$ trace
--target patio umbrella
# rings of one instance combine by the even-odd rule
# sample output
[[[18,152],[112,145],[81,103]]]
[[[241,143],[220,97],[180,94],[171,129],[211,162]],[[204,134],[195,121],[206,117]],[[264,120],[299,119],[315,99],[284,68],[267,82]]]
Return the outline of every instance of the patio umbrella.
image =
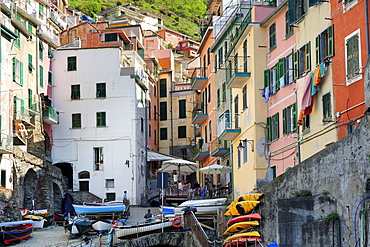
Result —
[[[207,166],[200,169],[198,170],[202,173],[209,174],[220,174],[231,173],[231,167],[229,167],[221,165],[216,164],[212,164],[212,165]]]
[[[171,173],[174,171],[178,171],[178,174],[188,174],[196,172],[199,166],[200,165],[191,161],[180,159],[173,159],[171,160],[163,161],[162,163],[162,167],[158,170],[161,172],[166,172]]]

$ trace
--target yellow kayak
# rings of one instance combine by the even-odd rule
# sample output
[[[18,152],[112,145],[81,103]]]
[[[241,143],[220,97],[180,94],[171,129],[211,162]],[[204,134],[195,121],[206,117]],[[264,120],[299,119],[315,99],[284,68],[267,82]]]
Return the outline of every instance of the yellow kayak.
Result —
[[[248,194],[242,195],[236,198],[226,209],[228,209],[232,207],[237,203],[243,201],[256,201],[264,194],[254,193],[250,193],[252,194]]]
[[[227,211],[226,212],[224,215],[227,216],[234,216],[243,215],[248,213],[257,206],[260,202],[258,201],[242,201],[237,203]]]
[[[239,222],[232,225],[225,231],[223,235],[232,234],[230,233],[235,233],[239,232],[244,231],[252,227],[253,226],[258,226],[259,224],[259,222],[257,221],[247,221],[243,222]]]
[[[259,232],[255,231],[250,231],[252,232],[247,232],[236,234],[233,235],[225,239],[223,244],[225,244],[230,241],[236,239],[247,237],[260,237],[260,236]]]
[[[38,220],[44,219],[46,221],[43,216],[28,215],[26,215],[21,218],[25,219]]]

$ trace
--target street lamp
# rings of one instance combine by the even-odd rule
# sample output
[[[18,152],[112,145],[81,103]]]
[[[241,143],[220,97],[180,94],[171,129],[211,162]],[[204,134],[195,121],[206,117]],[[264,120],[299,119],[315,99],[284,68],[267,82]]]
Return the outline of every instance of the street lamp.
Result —
[[[243,146],[242,141],[243,143],[247,143],[247,142],[251,144],[251,151],[254,152],[254,140],[250,140],[244,139],[246,140],[240,140],[239,145],[238,144],[237,148],[240,152],[245,148],[247,147],[245,146]]]

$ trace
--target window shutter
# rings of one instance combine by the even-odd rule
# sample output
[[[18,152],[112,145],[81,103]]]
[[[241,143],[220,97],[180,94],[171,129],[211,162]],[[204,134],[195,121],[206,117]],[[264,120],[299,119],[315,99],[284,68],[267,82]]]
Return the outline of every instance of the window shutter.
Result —
[[[295,51],[293,54],[293,58],[294,74],[294,80],[298,79],[299,77],[298,61],[298,51]]]
[[[199,139],[198,144],[198,148],[201,149],[202,149],[202,148],[204,141],[203,139]]]
[[[360,71],[358,70],[360,69],[359,62],[359,36],[357,35],[356,34],[353,38],[352,45],[353,43],[352,50],[353,48],[352,52],[353,56],[352,60],[353,64],[353,76],[356,77]]]
[[[221,106],[220,105],[220,89],[217,89],[217,107]]]
[[[276,129],[275,134],[275,138],[273,139],[278,139],[279,137],[279,113],[276,113],[275,116],[275,131]]]
[[[295,22],[296,18],[296,0],[288,0],[288,22],[289,24],[293,24]]]
[[[265,88],[269,87],[270,83],[270,73],[269,69],[265,70],[264,71],[264,88]]]
[[[25,112],[25,104],[24,99],[20,99],[21,105],[21,113],[24,114]]]
[[[287,125],[286,120],[287,108],[284,108],[282,112],[283,114],[283,135],[286,135],[287,133]]]
[[[297,129],[297,103],[294,103],[292,106],[292,110],[293,120],[292,118],[293,124],[293,130],[296,131]]]
[[[28,100],[29,108],[32,109],[33,103],[33,93],[32,89],[28,89],[28,93],[29,99]]]
[[[275,73],[275,83],[274,81],[276,90],[277,92],[280,88],[279,81],[280,76],[279,73],[279,63],[274,67]]]
[[[21,62],[19,63],[20,67],[20,84],[22,87],[24,83],[23,74],[24,76],[23,69],[23,62]]]
[[[17,62],[15,57],[13,57],[13,81],[16,82],[16,74]]]
[[[317,1],[318,0],[309,0],[309,5],[310,7],[316,5]]]
[[[311,69],[311,42],[308,42],[305,47],[306,55],[305,53],[306,59],[306,66],[305,70],[308,71],[312,70]]]
[[[328,27],[328,55],[329,57],[333,57],[334,55],[334,25],[332,25]]]
[[[222,95],[223,93],[222,101],[225,102],[226,102],[226,83],[225,81],[222,85]]]
[[[320,63],[320,36],[319,34],[316,38],[315,43],[315,50],[316,60],[315,58],[316,63],[315,63],[317,67]]]
[[[266,136],[267,142],[271,142],[271,117],[267,117],[266,122]]]
[[[40,64],[39,69],[39,74],[40,72],[39,77],[39,81],[40,79],[39,83],[40,87],[43,87],[43,82],[44,78],[43,75],[44,71],[43,73],[43,68]]]

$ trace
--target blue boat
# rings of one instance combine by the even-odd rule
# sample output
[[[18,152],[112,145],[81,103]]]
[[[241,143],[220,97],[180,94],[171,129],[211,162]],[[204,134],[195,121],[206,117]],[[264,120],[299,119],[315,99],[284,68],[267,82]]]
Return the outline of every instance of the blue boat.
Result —
[[[123,204],[104,205],[98,205],[100,206],[94,205],[80,205],[72,204],[74,208],[77,215],[90,214],[97,214],[116,213],[122,213],[124,212],[126,208],[124,204],[122,203]]]

